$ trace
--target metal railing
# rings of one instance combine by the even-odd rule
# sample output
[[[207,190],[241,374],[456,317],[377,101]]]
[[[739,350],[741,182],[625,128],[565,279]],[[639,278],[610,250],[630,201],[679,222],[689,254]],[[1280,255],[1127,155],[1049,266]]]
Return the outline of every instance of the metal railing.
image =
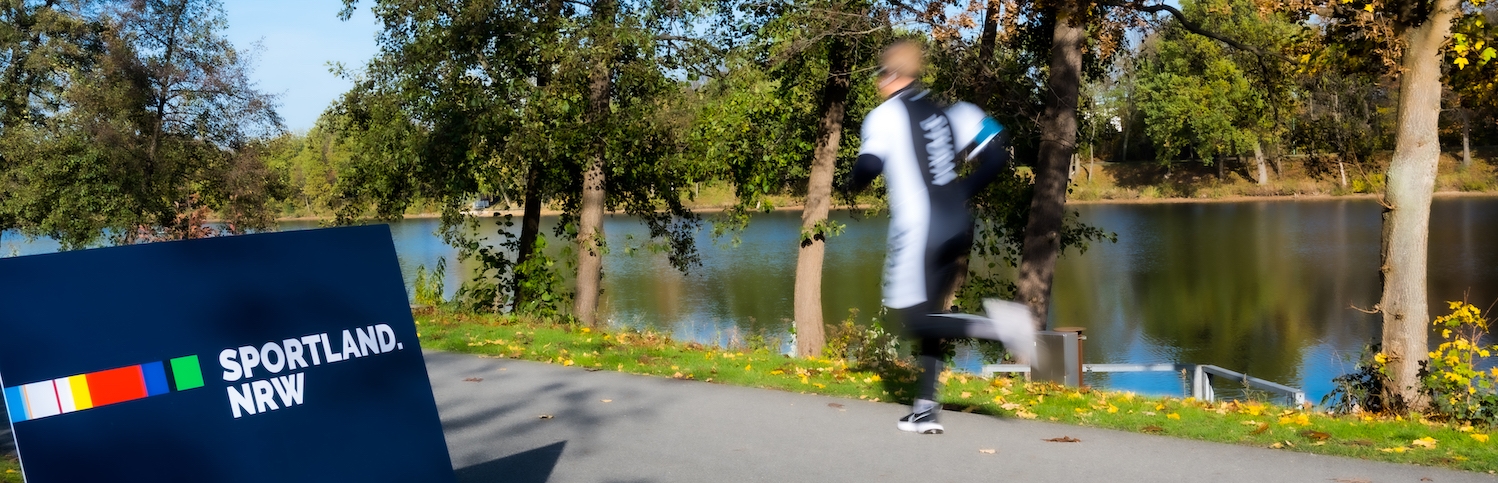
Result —
[[[1191,395],[1200,401],[1215,401],[1215,392],[1211,384],[1218,378],[1239,382],[1245,387],[1268,392],[1288,399],[1296,405],[1302,405],[1307,401],[1303,390],[1211,365],[1183,364],[1167,364],[1083,364],[1083,372],[1113,373],[1132,372],[1174,372],[1191,375]],[[996,373],[1028,373],[1032,370],[1028,365],[1012,364],[993,364],[983,366],[981,374],[989,378]]]

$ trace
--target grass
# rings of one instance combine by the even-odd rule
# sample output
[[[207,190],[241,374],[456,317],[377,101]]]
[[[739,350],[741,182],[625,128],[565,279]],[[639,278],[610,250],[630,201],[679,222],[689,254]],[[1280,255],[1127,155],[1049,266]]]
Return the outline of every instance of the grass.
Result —
[[[1186,399],[1087,389],[1073,389],[1003,377],[989,379],[971,375],[944,373],[941,399],[948,410],[982,413],[1004,418],[1022,418],[1234,444],[1491,473],[1498,471],[1498,441],[1487,440],[1494,428],[1462,426],[1427,420],[1415,415],[1393,416],[1338,416],[1304,407],[1284,407],[1255,401],[1208,403]],[[915,371],[902,363],[872,369],[840,359],[802,359],[786,357],[761,347],[722,348],[683,343],[654,332],[618,331],[609,332],[527,318],[442,312],[417,315],[418,331],[425,348],[570,366],[875,401],[908,403],[914,390]]]

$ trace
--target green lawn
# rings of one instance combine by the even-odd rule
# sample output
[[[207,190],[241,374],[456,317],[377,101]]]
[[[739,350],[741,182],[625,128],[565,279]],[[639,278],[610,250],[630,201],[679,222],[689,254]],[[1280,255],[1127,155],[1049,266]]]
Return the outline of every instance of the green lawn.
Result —
[[[1408,416],[1336,416],[1306,408],[1292,408],[1256,402],[1204,403],[1196,400],[1084,389],[1079,390],[1003,377],[993,379],[946,373],[941,398],[948,409],[988,414],[1004,418],[1023,418],[1219,442],[1492,473],[1498,470],[1498,442],[1487,438],[1494,428],[1457,426]],[[909,403],[916,373],[908,367],[873,369],[857,367],[841,360],[791,358],[763,349],[724,349],[674,341],[665,335],[648,332],[605,332],[529,319],[484,315],[442,313],[417,315],[418,331],[425,348],[597,369],[868,400]]]

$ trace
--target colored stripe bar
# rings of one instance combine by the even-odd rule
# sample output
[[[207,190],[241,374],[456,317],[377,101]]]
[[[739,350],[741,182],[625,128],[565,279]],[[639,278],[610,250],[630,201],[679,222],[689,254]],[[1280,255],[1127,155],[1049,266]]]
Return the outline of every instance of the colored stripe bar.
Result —
[[[19,422],[27,420],[27,411],[25,405],[24,398],[20,387],[9,387],[4,389],[7,411],[8,412],[12,423]]]
[[[19,422],[67,413],[184,390],[198,388],[204,385],[201,368],[196,354],[163,361],[154,362],[4,388],[6,407],[12,422]]]
[[[203,377],[197,355],[192,355],[171,359],[170,362],[171,370],[174,382],[174,390],[179,391],[201,387],[204,385]]]
[[[140,366],[144,377],[144,381],[148,396],[154,396],[170,392],[167,382],[167,378],[163,366],[162,362],[151,362]]]

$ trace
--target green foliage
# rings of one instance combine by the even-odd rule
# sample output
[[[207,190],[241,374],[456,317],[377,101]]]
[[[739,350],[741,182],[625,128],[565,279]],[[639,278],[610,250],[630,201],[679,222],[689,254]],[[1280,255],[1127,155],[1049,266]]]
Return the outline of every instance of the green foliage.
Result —
[[[830,359],[841,359],[851,361],[855,367],[869,369],[892,368],[908,361],[901,359],[899,352],[900,342],[896,335],[886,331],[878,316],[865,327],[855,324],[858,309],[850,309],[849,316],[842,322],[832,326],[827,335],[827,341],[823,351],[823,357]]]
[[[1251,152],[1255,144],[1275,138],[1278,133],[1279,112],[1288,110],[1295,94],[1287,91],[1294,83],[1294,74],[1281,61],[1231,49],[1218,41],[1173,28],[1167,29],[1146,41],[1139,68],[1139,109],[1144,114],[1146,133],[1154,141],[1157,159],[1169,163],[1188,152],[1210,165],[1219,157]],[[1272,52],[1286,50],[1305,28],[1278,12],[1264,13],[1250,0],[1197,0],[1182,2],[1182,10],[1188,18],[1201,19],[1201,26]]]
[[[430,273],[423,264],[418,266],[413,284],[413,302],[418,305],[422,305],[430,307],[438,307],[445,302],[444,296],[446,268],[446,257],[441,257]]]
[[[1379,344],[1375,343],[1368,346],[1360,354],[1359,360],[1353,370],[1333,379],[1333,389],[1322,399],[1321,404],[1333,412],[1340,414],[1358,414],[1362,413],[1387,414],[1402,410],[1402,405],[1395,404],[1395,400],[1389,399],[1385,391],[1388,380],[1388,374]]]
[[[1482,341],[1489,331],[1489,324],[1477,307],[1461,302],[1449,302],[1450,314],[1436,318],[1433,324],[1441,332],[1442,344],[1429,353],[1422,372],[1422,382],[1431,399],[1432,410],[1439,416],[1457,421],[1498,426],[1498,367],[1485,372],[1478,369],[1476,363],[1498,351],[1498,345],[1483,345]]]
[[[0,84],[0,229],[18,228],[27,235],[52,237],[70,249],[101,243],[112,232],[117,243],[134,242],[136,234],[174,225],[185,215],[205,206],[227,222],[230,233],[269,227],[274,219],[268,206],[280,187],[262,161],[265,137],[280,130],[272,98],[255,90],[250,78],[250,57],[230,44],[222,33],[227,23],[217,0],[152,0],[122,3],[115,8],[98,8],[91,2],[10,2],[0,7],[0,15],[12,21],[0,28],[0,50],[8,58]]]

